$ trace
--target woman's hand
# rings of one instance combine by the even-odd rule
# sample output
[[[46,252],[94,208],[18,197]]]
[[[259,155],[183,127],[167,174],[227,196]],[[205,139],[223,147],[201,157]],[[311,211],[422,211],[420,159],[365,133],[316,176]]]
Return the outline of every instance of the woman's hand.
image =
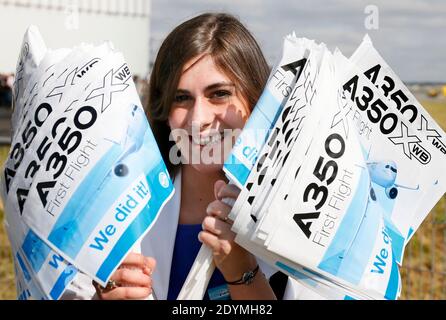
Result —
[[[213,251],[215,265],[221,272],[227,281],[235,281],[241,278],[244,272],[255,269],[257,263],[255,257],[247,251],[234,242],[235,233],[231,231],[232,222],[228,217],[232,207],[222,202],[222,198],[230,198],[235,200],[241,191],[234,185],[227,185],[224,181],[218,180],[214,186],[214,192],[216,200],[209,204],[207,208],[207,212],[208,216],[203,220],[203,230],[199,235],[199,239]]]
[[[155,259],[136,253],[130,253],[111,277],[110,280],[117,286],[110,288],[104,288],[95,282],[93,284],[100,299],[107,300],[141,299],[148,297],[152,292],[152,280],[151,276],[155,268],[156,264]]]

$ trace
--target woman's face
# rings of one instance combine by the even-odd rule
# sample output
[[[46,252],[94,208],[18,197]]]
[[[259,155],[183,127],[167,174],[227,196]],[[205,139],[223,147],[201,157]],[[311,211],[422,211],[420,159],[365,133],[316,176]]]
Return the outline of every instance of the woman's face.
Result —
[[[228,76],[217,68],[211,56],[207,55],[201,55],[190,60],[184,66],[168,119],[173,138],[181,151],[183,165],[191,165],[200,172],[215,172],[221,170],[225,159],[229,154],[233,144],[249,116],[249,107],[247,101],[237,92],[235,84],[230,80]]]

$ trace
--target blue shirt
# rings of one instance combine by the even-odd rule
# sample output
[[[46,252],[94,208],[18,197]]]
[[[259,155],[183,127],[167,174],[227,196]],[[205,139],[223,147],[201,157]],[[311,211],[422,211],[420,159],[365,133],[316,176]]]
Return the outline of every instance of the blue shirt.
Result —
[[[177,297],[184,283],[202,244],[198,239],[198,233],[203,230],[201,224],[187,225],[183,225],[179,224],[177,230],[172,261],[172,263],[167,300],[176,300]],[[229,292],[225,281],[222,275],[218,269],[215,269],[207,288],[205,296],[203,298],[204,300],[215,299],[225,299],[229,298]]]

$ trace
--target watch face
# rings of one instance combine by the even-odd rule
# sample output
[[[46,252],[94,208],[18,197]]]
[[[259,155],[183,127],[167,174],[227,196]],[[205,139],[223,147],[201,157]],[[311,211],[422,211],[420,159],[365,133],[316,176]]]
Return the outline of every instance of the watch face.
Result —
[[[244,273],[242,277],[242,282],[246,284],[249,284],[253,282],[254,274],[253,270],[248,272]]]
[[[235,285],[244,284],[248,285],[252,283],[259,269],[259,265],[257,265],[257,266],[254,270],[243,273],[242,277],[238,280],[233,282],[227,282],[227,284]]]

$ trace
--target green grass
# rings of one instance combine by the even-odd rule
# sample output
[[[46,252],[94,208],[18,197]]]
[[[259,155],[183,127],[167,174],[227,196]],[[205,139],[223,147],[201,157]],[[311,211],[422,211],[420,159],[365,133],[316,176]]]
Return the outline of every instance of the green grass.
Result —
[[[446,99],[441,99],[443,100],[437,100],[421,101],[422,104],[425,108],[445,132],[446,130]]]
[[[409,299],[446,299],[446,223],[445,219],[446,215],[446,199],[444,196],[434,208],[408,245],[406,249],[405,256],[401,270],[403,285],[402,298]]]
[[[446,199],[444,196],[438,203],[416,233],[414,237],[407,246],[402,268],[401,273],[403,285],[403,289],[401,299],[446,299]],[[16,299],[12,258],[9,246],[9,241],[5,232],[3,223],[0,223],[0,299]],[[446,132],[446,103],[443,99],[443,102],[422,102],[426,109]],[[8,147],[0,147],[0,160],[2,164],[8,153]],[[0,222],[4,217],[3,206],[0,206]]]
[[[12,257],[9,245],[9,240],[6,233],[3,222],[4,220],[4,216],[3,205],[0,199],[0,300],[9,299],[16,299],[16,294],[14,276]],[[9,147],[1,146],[0,149],[0,160],[2,165],[6,158],[9,151]]]
[[[12,258],[11,253],[9,247],[9,241],[6,235],[3,223],[0,226],[0,300],[9,299],[16,299],[16,294]],[[3,222],[3,209],[0,212],[0,218]]]
[[[403,283],[402,299],[446,299],[446,197],[443,196],[423,223],[407,246],[401,270],[401,274]],[[446,100],[439,100],[421,101],[422,104],[439,125],[446,131]]]

